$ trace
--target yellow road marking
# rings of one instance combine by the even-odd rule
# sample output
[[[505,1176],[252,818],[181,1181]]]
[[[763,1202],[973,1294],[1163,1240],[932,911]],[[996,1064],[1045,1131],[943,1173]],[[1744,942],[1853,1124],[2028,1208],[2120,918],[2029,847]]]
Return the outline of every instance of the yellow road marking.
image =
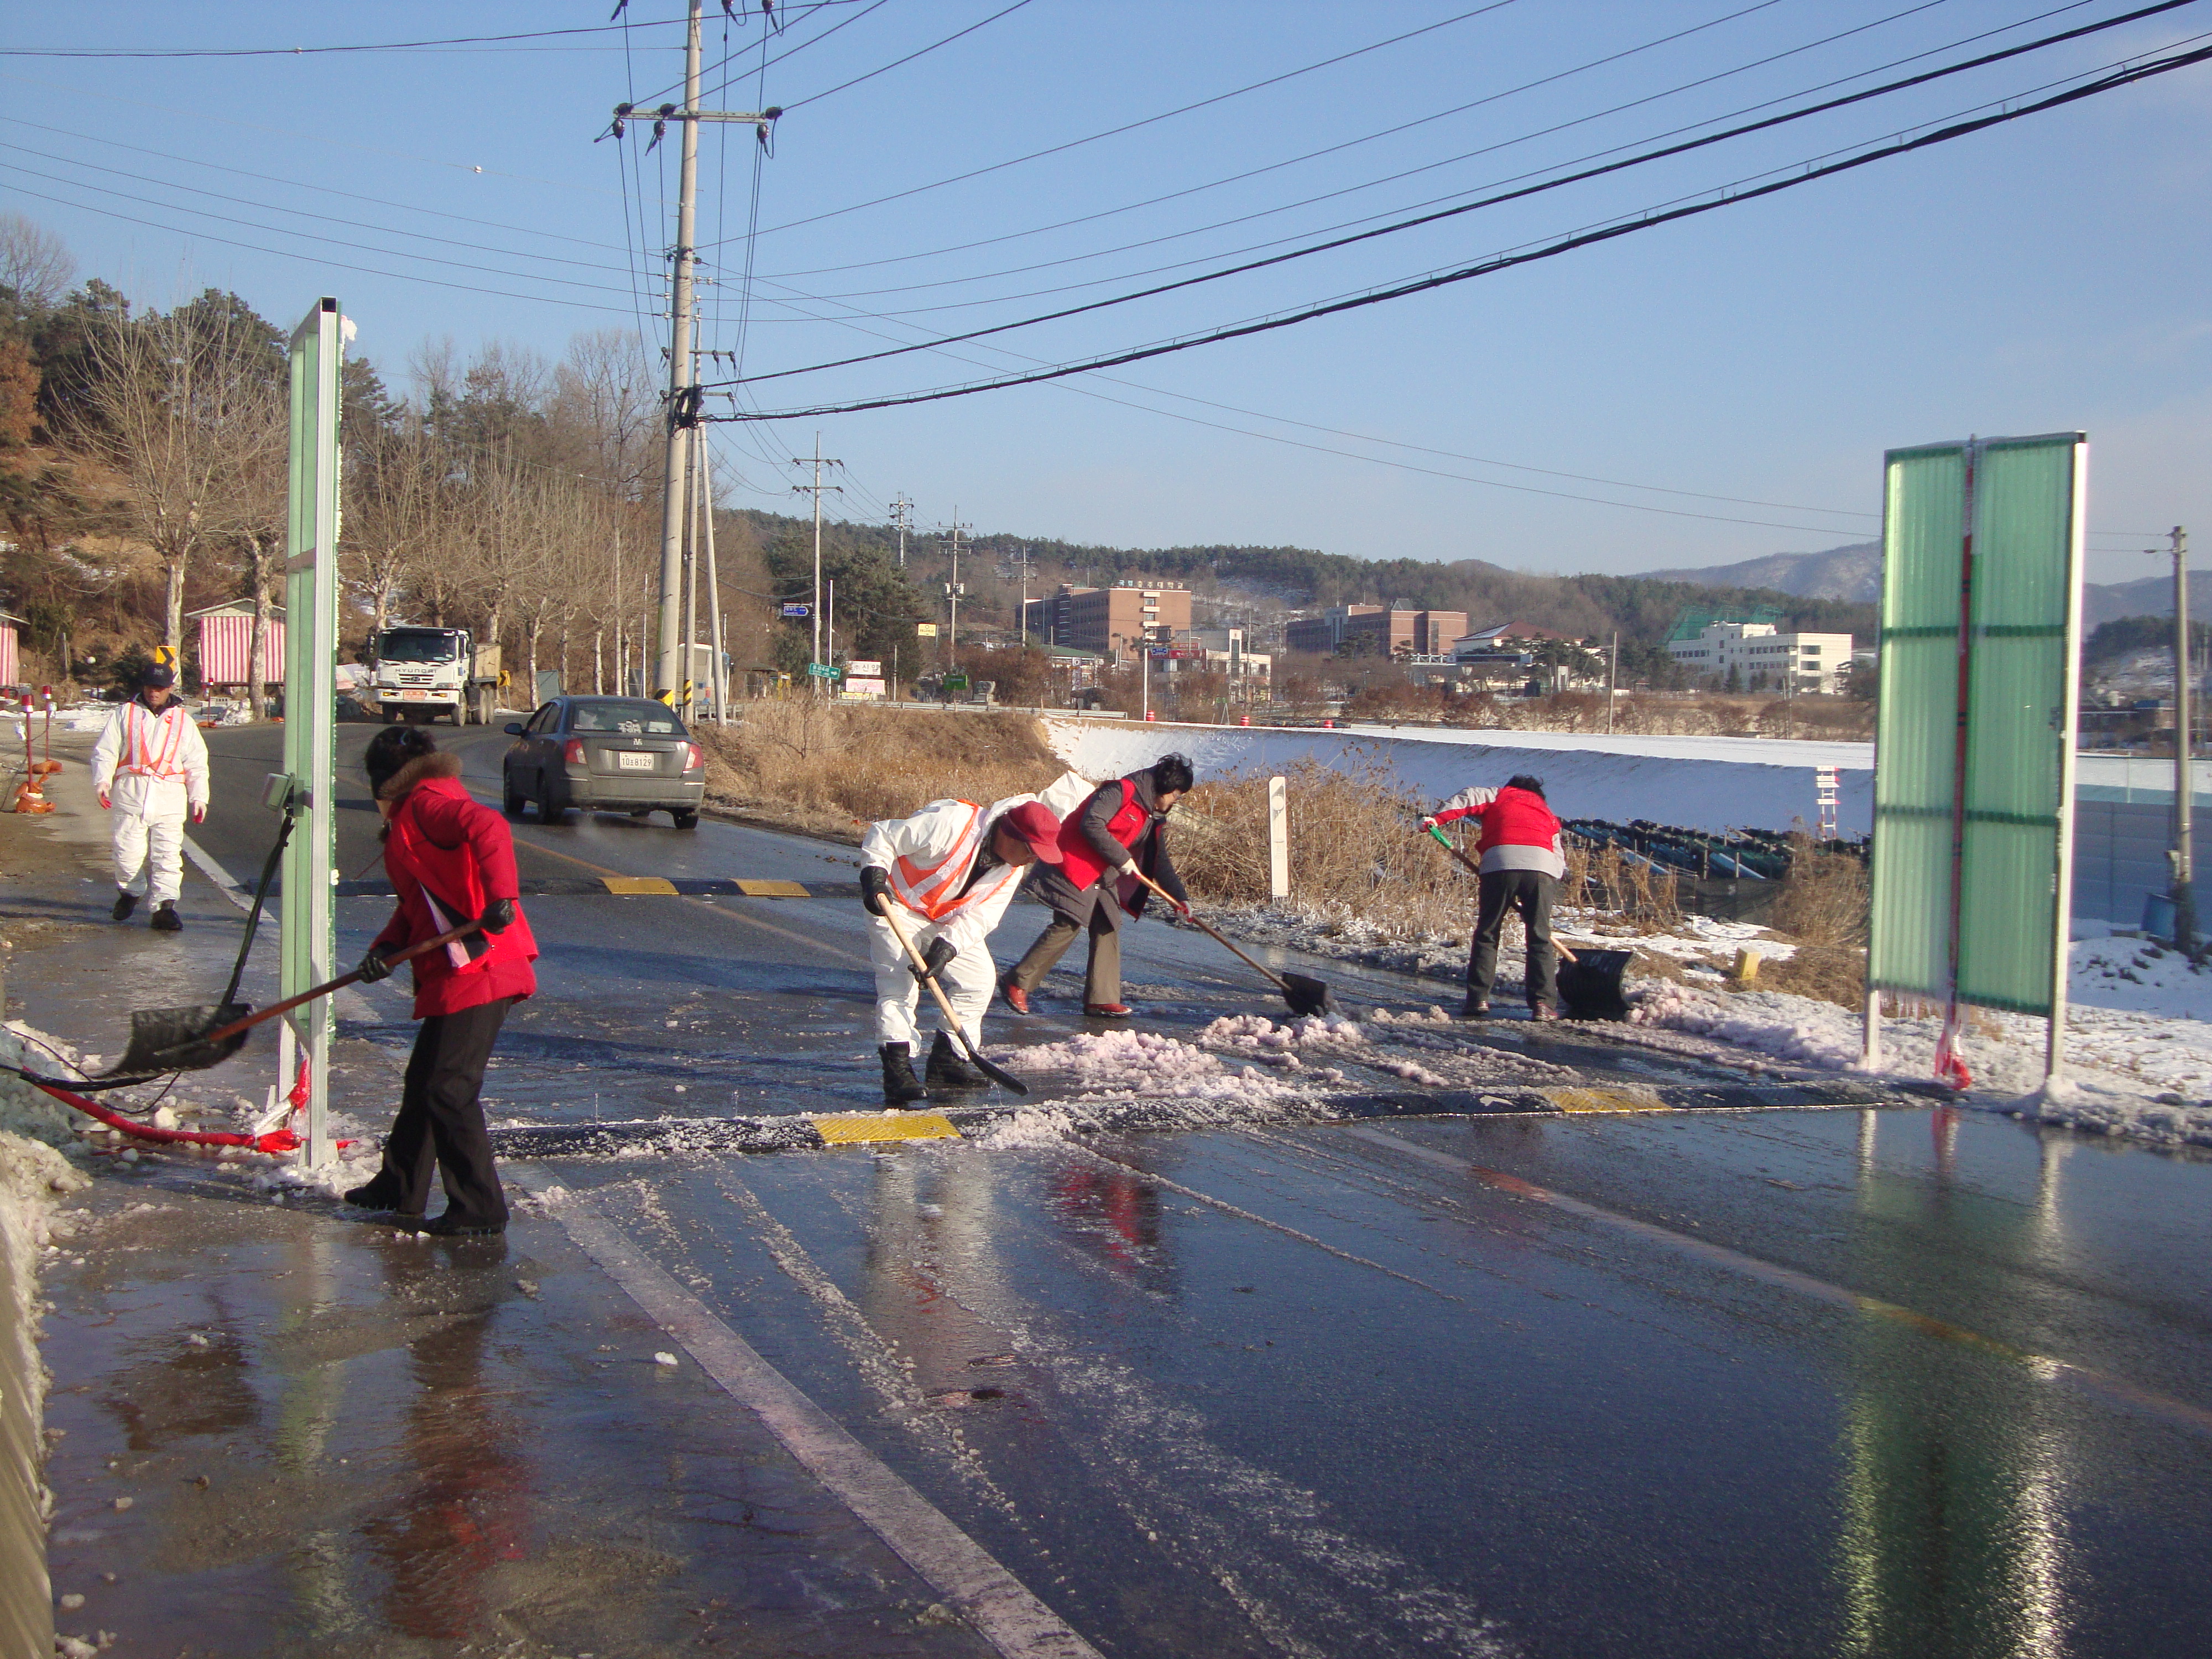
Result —
[[[1660,1111],[1668,1109],[1652,1091],[1631,1087],[1548,1087],[1538,1091],[1560,1111],[1569,1113],[1607,1113]]]
[[[610,876],[601,878],[608,893],[617,895],[640,895],[675,896],[678,890],[667,878],[657,877]]]
[[[945,1115],[932,1112],[890,1113],[857,1112],[816,1115],[809,1119],[827,1145],[837,1145],[958,1138],[958,1131]]]
[[[743,896],[753,897],[811,897],[807,888],[799,883],[786,880],[748,878],[737,878],[736,884]]]

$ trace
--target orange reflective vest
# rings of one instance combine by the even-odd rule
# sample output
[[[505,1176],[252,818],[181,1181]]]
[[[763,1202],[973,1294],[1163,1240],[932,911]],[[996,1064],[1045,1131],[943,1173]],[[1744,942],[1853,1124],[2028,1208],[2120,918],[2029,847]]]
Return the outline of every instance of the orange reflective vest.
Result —
[[[159,714],[135,700],[125,706],[122,757],[117,769],[118,775],[135,775],[182,782],[187,775],[179,759],[190,718],[180,703],[173,702]]]

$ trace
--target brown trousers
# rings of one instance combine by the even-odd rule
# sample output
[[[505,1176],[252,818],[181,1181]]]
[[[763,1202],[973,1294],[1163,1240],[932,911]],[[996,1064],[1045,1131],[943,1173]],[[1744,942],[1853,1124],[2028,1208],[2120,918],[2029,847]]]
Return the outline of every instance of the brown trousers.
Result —
[[[1086,1006],[1116,1005],[1121,1001],[1121,966],[1118,922],[1121,920],[1110,897],[1100,893],[1094,901],[1088,923],[1090,939],[1084,997]],[[1026,994],[1033,994],[1085,927],[1085,923],[1055,912],[1052,921],[1006,977]]]

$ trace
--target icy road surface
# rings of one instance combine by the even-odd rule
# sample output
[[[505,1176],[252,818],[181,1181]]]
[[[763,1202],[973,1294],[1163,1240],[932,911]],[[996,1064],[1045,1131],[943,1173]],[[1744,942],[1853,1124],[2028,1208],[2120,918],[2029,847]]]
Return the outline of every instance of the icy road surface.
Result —
[[[1141,1084],[1188,1103],[1179,1133],[1071,1135],[1043,1109],[966,1142],[763,1157],[555,1161],[549,1169],[1104,1654],[1126,1655],[2197,1654],[2212,1612],[2202,1563],[2212,1544],[2212,1165],[1930,1109],[1653,1116],[1468,1117],[1319,1125],[1265,1108],[1330,1070],[1420,1089],[1462,1067],[1512,1077],[1708,1078],[1699,1065],[1574,1039],[1482,1048],[1407,1016],[1434,996],[1382,972],[1324,967],[1339,990],[1401,1018],[1285,1035],[1279,1008],[1204,940],[1147,922],[1132,936],[1136,1030],[1086,1031],[1063,994],[1036,1021],[990,1020],[1066,1094]],[[511,1021],[491,1085],[495,1115],[542,1121],[865,1108],[876,1101],[856,902],[534,898],[546,991]],[[586,818],[519,830],[526,878],[580,871],[852,880],[848,850],[732,827]],[[249,873],[267,824],[234,811],[201,837],[235,876]],[[264,733],[216,733],[218,786],[257,794]],[[342,949],[358,953],[386,906],[346,900]],[[488,793],[504,739],[453,733]],[[348,876],[374,853],[365,811],[339,836]],[[346,1034],[398,1052],[409,1029],[348,1020]],[[1018,905],[1000,946],[1009,958],[1043,913]],[[1204,1127],[1230,1090],[1233,1127]]]

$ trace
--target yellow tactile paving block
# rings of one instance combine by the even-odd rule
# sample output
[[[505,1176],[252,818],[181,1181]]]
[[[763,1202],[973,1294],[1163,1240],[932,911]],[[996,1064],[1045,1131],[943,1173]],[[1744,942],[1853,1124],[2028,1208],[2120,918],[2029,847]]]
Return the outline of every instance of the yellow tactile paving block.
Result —
[[[628,895],[675,896],[678,890],[667,878],[657,877],[608,876],[601,878],[606,890],[610,894]]]
[[[756,897],[791,897],[802,898],[812,896],[803,884],[793,881],[748,878],[737,878],[736,884],[743,896]]]
[[[1661,1111],[1669,1109],[1653,1091],[1632,1086],[1624,1087],[1547,1087],[1539,1091],[1560,1111],[1569,1113],[1615,1113]]]
[[[810,1120],[827,1145],[841,1145],[958,1138],[958,1131],[945,1115],[933,1112],[860,1112],[815,1115]]]

